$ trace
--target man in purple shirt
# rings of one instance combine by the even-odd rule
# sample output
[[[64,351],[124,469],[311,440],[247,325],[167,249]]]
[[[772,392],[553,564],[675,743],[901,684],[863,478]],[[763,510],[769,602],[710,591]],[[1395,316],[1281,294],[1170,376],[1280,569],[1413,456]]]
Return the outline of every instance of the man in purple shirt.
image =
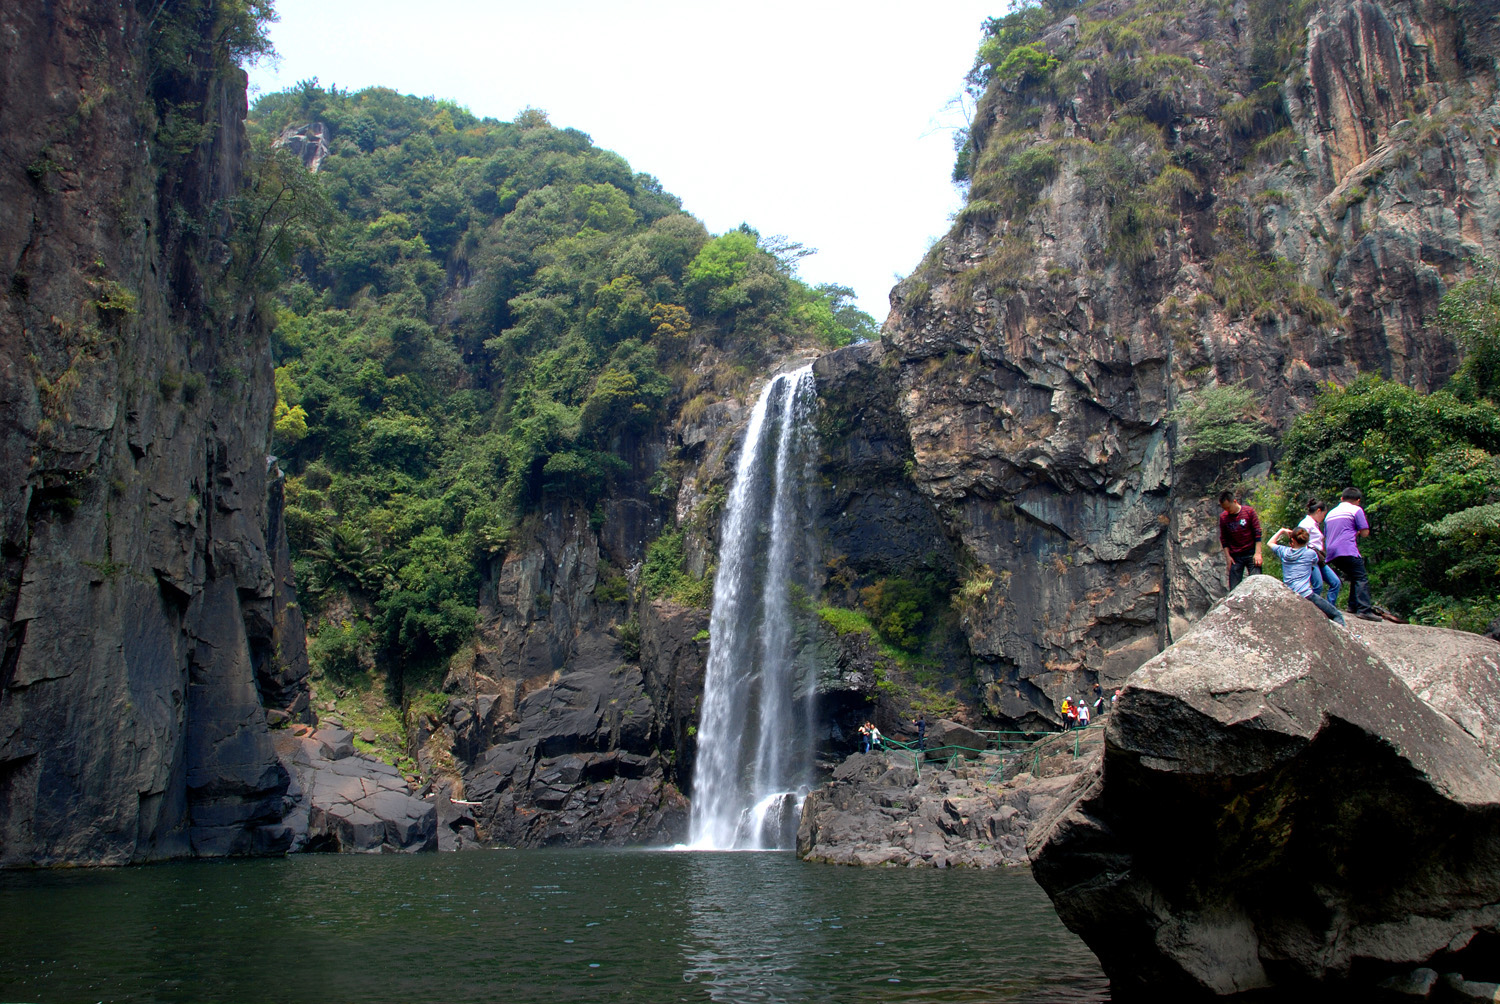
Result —
[[[1374,611],[1364,562],[1358,546],[1358,540],[1369,535],[1370,530],[1368,520],[1362,508],[1362,492],[1351,486],[1342,492],[1340,504],[1326,514],[1324,521],[1325,551],[1328,562],[1343,580],[1351,583],[1350,596],[1350,612],[1363,620],[1373,621],[1382,619]]]
[[[1226,558],[1229,590],[1233,590],[1247,573],[1256,574],[1262,565],[1262,529],[1256,512],[1252,506],[1239,502],[1231,491],[1224,491],[1220,496],[1219,537]]]

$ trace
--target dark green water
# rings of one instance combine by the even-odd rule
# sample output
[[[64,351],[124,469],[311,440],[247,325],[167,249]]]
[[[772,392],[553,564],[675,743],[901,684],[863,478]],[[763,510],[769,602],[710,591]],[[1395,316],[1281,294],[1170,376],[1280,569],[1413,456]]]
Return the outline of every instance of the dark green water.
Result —
[[[125,869],[0,873],[0,1000],[64,1002],[128,1001],[423,1002],[838,1002],[1049,1002],[1107,1000],[1107,983],[1088,948],[1061,926],[1046,897],[1026,873],[1012,871],[865,870],[802,864],[790,854],[536,851],[387,857],[312,855],[287,859],[187,863]]]

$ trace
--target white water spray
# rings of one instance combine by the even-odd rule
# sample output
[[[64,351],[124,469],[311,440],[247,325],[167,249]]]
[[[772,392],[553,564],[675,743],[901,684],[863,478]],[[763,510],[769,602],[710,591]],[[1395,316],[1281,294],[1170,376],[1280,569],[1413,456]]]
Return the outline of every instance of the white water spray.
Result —
[[[795,633],[790,593],[802,534],[813,434],[809,420],[816,393],[810,366],[772,378],[763,391],[751,415],[722,522],[703,703],[700,717],[690,834],[691,846],[704,849],[778,849],[792,846],[809,775],[808,748],[805,717],[796,713]]]

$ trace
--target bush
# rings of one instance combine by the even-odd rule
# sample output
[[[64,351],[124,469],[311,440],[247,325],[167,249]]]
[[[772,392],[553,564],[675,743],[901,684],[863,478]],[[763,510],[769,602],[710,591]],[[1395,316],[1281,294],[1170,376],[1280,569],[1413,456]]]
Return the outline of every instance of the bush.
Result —
[[[870,621],[883,639],[893,646],[909,651],[920,649],[923,639],[921,629],[932,601],[930,589],[899,577],[881,579],[860,591],[861,601],[870,615]]]
[[[308,638],[308,655],[314,671],[341,683],[354,682],[364,676],[371,657],[372,626],[364,620],[354,620],[346,623],[327,623]]]
[[[1191,394],[1167,415],[1168,419],[1178,424],[1178,455],[1184,461],[1203,456],[1241,456],[1254,448],[1271,442],[1272,438],[1259,419],[1259,400],[1251,389],[1241,383],[1208,387]]]

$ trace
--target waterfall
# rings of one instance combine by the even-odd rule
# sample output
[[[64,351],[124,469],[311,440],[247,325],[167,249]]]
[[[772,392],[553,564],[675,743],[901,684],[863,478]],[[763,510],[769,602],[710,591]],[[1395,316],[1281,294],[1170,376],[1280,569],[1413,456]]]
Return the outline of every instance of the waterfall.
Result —
[[[809,776],[811,739],[807,726],[811,687],[802,696],[802,715],[797,714],[793,585],[805,580],[807,550],[796,545],[805,539],[805,519],[815,437],[809,419],[816,395],[811,365],[773,378],[762,391],[749,421],[723,518],[710,627],[710,645],[700,717],[690,834],[691,846],[706,849],[775,849],[792,847]]]

